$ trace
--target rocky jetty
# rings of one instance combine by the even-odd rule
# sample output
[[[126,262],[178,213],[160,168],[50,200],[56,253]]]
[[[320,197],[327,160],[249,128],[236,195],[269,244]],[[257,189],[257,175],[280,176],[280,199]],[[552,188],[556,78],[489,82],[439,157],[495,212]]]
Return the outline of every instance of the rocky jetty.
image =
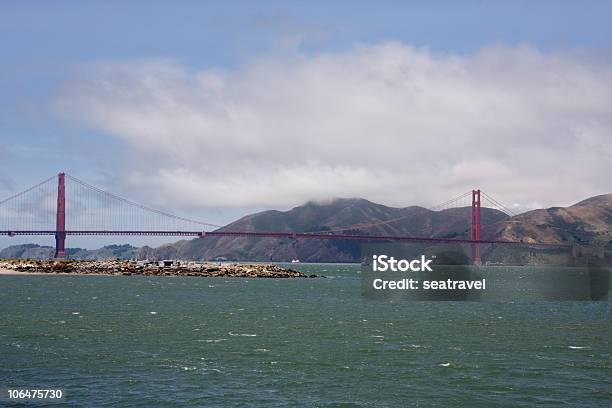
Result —
[[[72,274],[135,275],[152,276],[188,276],[211,277],[279,278],[297,278],[316,277],[316,275],[306,275],[298,271],[281,267],[274,264],[255,263],[251,264],[239,263],[219,263],[197,262],[163,261],[157,262],[116,260],[94,261],[60,260],[0,260],[0,270],[31,273]]]

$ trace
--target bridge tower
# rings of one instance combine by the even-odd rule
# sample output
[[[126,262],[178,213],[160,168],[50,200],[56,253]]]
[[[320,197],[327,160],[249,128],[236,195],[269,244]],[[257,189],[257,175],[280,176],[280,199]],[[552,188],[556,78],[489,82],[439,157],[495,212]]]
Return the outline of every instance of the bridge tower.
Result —
[[[480,189],[476,190],[472,190],[471,222],[470,233],[470,239],[478,241],[481,239],[481,206]],[[481,265],[480,250],[480,243],[472,243],[472,258],[474,265]]]
[[[58,188],[57,199],[56,222],[55,239],[56,243],[55,254],[55,258],[65,258],[65,240],[66,236],[65,223],[65,173],[62,172],[58,174]]]

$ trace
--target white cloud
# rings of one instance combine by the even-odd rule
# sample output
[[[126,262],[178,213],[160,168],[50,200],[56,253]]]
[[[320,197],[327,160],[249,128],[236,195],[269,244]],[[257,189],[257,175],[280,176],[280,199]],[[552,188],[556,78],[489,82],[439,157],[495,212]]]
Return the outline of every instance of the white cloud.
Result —
[[[433,204],[478,186],[500,201],[516,206],[536,202],[546,205],[566,205],[591,195],[612,191],[612,64],[589,56],[566,53],[546,53],[526,46],[517,48],[487,47],[471,55],[436,54],[395,42],[370,46],[358,46],[345,52],[254,59],[235,70],[208,69],[197,71],[168,60],[94,64],[68,83],[58,100],[59,110],[69,119],[124,142],[133,153],[125,180],[140,199],[178,206],[263,206],[280,207],[332,196],[363,197],[392,205]]]

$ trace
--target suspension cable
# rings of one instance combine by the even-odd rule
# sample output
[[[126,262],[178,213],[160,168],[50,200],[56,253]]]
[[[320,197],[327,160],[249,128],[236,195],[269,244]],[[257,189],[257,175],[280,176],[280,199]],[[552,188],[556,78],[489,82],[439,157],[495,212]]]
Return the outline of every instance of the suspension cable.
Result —
[[[204,222],[175,215],[170,213],[155,209],[133,201],[124,198],[108,192],[99,188],[89,184],[70,175],[66,173],[66,177],[75,182],[80,184],[85,187],[95,191],[104,195],[122,202],[156,214],[175,219],[176,220],[192,223],[215,228],[220,228],[223,226],[210,223]]]
[[[0,200],[0,205],[1,205],[13,199],[23,195],[43,185],[56,178],[58,176],[53,176],[49,178],[27,189],[7,198],[1,201]]]

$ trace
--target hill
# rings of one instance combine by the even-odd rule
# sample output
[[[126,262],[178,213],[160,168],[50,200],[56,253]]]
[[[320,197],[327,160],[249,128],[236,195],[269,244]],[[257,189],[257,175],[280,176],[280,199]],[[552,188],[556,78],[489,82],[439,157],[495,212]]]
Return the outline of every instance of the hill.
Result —
[[[246,216],[222,228],[221,231],[283,231],[306,232],[339,230],[343,232],[372,234],[426,236],[431,237],[467,237],[471,208],[458,208],[441,211],[433,211],[417,206],[396,208],[374,203],[364,199],[338,199],[327,203],[310,202],[287,211],[266,211]],[[309,262],[353,262],[359,259],[359,242],[347,240],[295,240],[284,238],[269,238],[225,237],[217,238],[205,237],[177,243],[156,248],[141,248],[141,256],[147,258],[166,258],[277,261],[289,261],[293,259]],[[482,211],[482,225],[494,225],[508,218],[504,213],[488,208]],[[398,220],[391,223],[365,227],[365,224],[381,223],[390,220]]]
[[[139,249],[130,245],[109,245],[98,249],[91,250],[80,248],[67,248],[66,253],[68,258],[73,259],[96,260],[94,259],[131,259],[137,257]],[[14,245],[0,250],[0,259],[49,259],[53,257],[54,253],[54,248],[50,246],[42,246],[35,244],[24,244],[22,245]]]
[[[612,194],[591,197],[569,207],[555,207],[530,211],[511,218],[502,224],[501,228],[495,235],[503,240],[522,240],[526,242],[547,242],[562,243],[573,242],[582,243],[605,242],[612,240]]]

